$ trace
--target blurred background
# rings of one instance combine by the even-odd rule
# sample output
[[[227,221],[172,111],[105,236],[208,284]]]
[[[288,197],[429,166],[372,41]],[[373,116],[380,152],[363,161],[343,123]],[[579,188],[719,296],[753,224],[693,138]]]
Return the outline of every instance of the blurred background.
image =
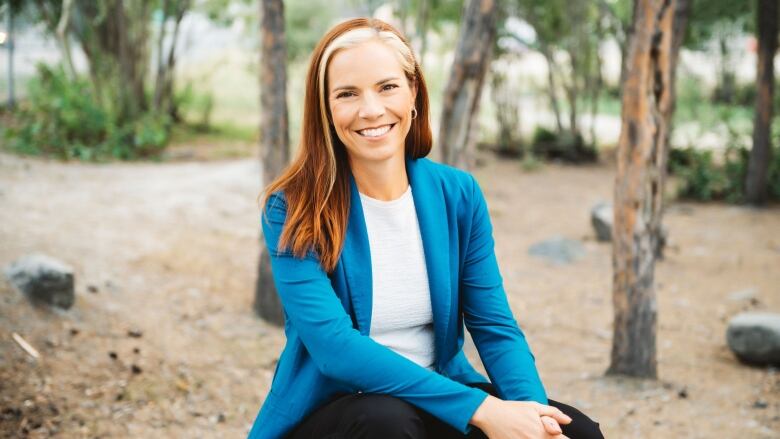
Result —
[[[299,141],[306,65],[316,42],[333,25],[352,16],[372,16],[393,23],[411,42],[428,83],[435,146],[431,158],[472,171],[487,195],[502,274],[512,309],[532,348],[550,397],[576,406],[600,423],[607,438],[709,437],[772,438],[780,436],[780,159],[776,66],[778,7],[777,0],[580,0],[277,0],[2,0],[0,10],[0,263],[5,267],[0,294],[0,437],[244,437],[265,397],[285,338],[260,233],[257,196],[294,153]],[[637,288],[621,283],[621,260],[632,262]],[[485,371],[470,339],[465,347],[472,364]],[[619,302],[628,291],[638,291],[636,305]],[[609,242],[639,242],[627,253]],[[640,338],[620,337],[636,327]],[[621,328],[614,316],[629,315]],[[628,128],[639,126],[639,141]]]

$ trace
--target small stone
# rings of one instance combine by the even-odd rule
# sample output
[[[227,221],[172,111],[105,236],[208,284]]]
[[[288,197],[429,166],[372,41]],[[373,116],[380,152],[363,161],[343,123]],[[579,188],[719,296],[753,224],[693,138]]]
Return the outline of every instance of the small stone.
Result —
[[[764,312],[749,312],[739,314],[732,318],[729,323],[726,335],[728,346],[740,360],[748,364],[759,365],[780,365],[780,314]]]
[[[70,331],[70,335],[73,336],[78,335],[80,331],[79,330],[75,328],[71,328]]]
[[[95,294],[99,292],[99,290],[97,286],[89,284],[87,288],[88,292]]]
[[[140,353],[140,349],[137,347],[136,346],[133,350],[134,355],[135,354],[139,354]]]
[[[142,373],[142,369],[138,365],[134,364],[131,365],[131,370],[133,374],[140,374]]]
[[[532,256],[538,257],[546,260],[556,265],[564,265],[569,264],[583,257],[585,253],[583,245],[578,241],[558,236],[555,236],[551,238],[534,244],[529,248],[528,253]]]
[[[58,308],[67,309],[71,307],[75,301],[74,282],[74,269],[63,262],[45,254],[33,253],[17,260],[6,266],[4,270],[5,275],[13,286],[26,295],[33,301],[47,304]]]
[[[143,334],[142,331],[136,329],[132,329],[127,331],[127,334],[129,337],[138,338],[142,337]]]
[[[689,395],[688,394],[687,388],[682,388],[678,393],[678,397],[682,399],[684,399],[688,398]]]
[[[613,209],[611,204],[605,202],[601,202],[592,207],[591,212],[591,223],[594,229],[598,241],[606,242],[611,241],[613,224]]]
[[[759,399],[753,403],[752,408],[759,409],[764,409],[768,407],[768,403],[766,401]]]
[[[111,359],[113,360],[117,360],[118,358],[118,356],[116,352],[114,351],[110,351],[108,354]]]

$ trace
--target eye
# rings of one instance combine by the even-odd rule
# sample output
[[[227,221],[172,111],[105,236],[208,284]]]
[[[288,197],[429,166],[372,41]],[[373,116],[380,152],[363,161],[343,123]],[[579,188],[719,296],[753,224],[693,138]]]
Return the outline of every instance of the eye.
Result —
[[[398,88],[398,85],[391,83],[389,83],[382,86],[381,89],[383,91],[392,90],[390,89]]]
[[[353,96],[355,95],[354,92],[350,91],[344,91],[337,94],[336,98],[339,99]]]

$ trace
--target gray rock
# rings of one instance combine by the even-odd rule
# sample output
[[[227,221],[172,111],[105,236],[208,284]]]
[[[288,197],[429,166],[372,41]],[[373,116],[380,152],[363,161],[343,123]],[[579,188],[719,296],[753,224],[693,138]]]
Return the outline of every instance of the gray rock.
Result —
[[[591,209],[591,222],[595,232],[598,241],[611,241],[613,225],[613,209],[611,204],[604,202],[600,202]]]
[[[746,363],[757,365],[780,365],[780,314],[764,312],[749,312],[739,314],[732,318],[727,329],[727,341],[730,348],[740,360]]]
[[[70,308],[75,301],[73,269],[66,264],[52,257],[37,252],[23,257],[7,265],[3,271],[11,284],[33,300],[64,309]]]
[[[556,236],[549,239],[542,241],[531,246],[528,251],[530,255],[544,259],[558,265],[563,265],[571,263],[579,259],[584,256],[585,252],[584,248],[579,241]]]

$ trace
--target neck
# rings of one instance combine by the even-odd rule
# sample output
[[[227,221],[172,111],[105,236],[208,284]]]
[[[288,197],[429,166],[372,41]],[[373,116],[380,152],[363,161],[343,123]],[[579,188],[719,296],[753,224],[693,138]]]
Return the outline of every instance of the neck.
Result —
[[[350,165],[358,190],[365,195],[372,198],[385,201],[393,200],[402,196],[407,189],[409,185],[405,167],[405,160],[404,155],[397,155],[390,159],[379,162],[371,162],[351,161]]]

